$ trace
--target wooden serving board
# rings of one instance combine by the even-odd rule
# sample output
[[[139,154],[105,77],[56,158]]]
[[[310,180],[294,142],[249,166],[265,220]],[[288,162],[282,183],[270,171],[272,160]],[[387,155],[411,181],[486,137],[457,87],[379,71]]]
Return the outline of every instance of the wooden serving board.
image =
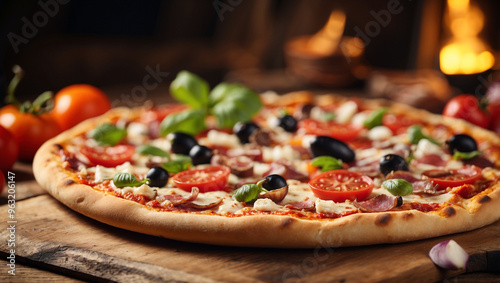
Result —
[[[407,243],[345,248],[287,249],[261,249],[213,246],[182,242],[131,232],[103,224],[74,212],[43,192],[32,179],[23,177],[21,171],[17,176],[16,231],[16,263],[47,270],[80,279],[93,281],[160,282],[166,281],[185,282],[352,282],[397,281],[409,282],[420,281],[430,282],[441,280],[465,273],[465,271],[447,271],[436,267],[428,257],[428,252],[436,243],[453,238],[471,255],[466,272],[487,272],[500,274],[500,222],[470,232]],[[1,256],[4,260],[9,253],[5,240],[9,235],[5,220],[0,224]],[[14,277],[6,276],[7,270],[4,263],[1,269],[0,281],[24,282],[30,278],[21,275]],[[6,219],[7,207],[3,204],[0,208],[2,219]],[[6,203],[4,191],[2,202]]]

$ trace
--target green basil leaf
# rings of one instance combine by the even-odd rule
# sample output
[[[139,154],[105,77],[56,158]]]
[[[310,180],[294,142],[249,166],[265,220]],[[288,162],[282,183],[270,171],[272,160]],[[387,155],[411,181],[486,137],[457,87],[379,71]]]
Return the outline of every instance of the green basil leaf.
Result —
[[[180,71],[170,86],[170,91],[173,97],[184,104],[188,105],[192,108],[199,109],[206,109],[208,105],[209,86],[207,82],[196,75],[187,71]]]
[[[343,162],[340,160],[330,156],[320,156],[313,159],[311,164],[316,167],[320,167],[322,172],[324,172],[332,170],[339,169],[343,168]]]
[[[128,187],[137,187],[147,183],[151,180],[149,179],[145,179],[141,181],[137,180],[137,179],[133,174],[127,173],[117,173],[113,178],[113,182],[115,186],[119,188]]]
[[[258,198],[258,196],[262,191],[262,187],[258,185],[254,184],[247,184],[242,186],[233,192],[233,197],[236,201],[243,202],[250,202]]]
[[[384,107],[384,108],[379,109],[372,112],[367,118],[364,122],[363,125],[369,129],[371,129],[377,126],[379,126],[383,124],[382,121],[384,116],[388,109]]]
[[[382,184],[383,187],[393,195],[398,196],[403,196],[411,194],[413,192],[413,188],[412,184],[407,181],[403,179],[391,179],[384,181]]]
[[[453,159],[458,160],[468,160],[478,156],[482,155],[482,152],[478,151],[464,152],[455,151],[453,155]]]
[[[191,160],[192,159],[188,156],[177,154],[175,159],[168,162],[162,164],[162,167],[168,172],[173,174],[178,173],[182,171],[184,171],[188,169],[192,166]]]
[[[214,88],[210,94],[209,99],[209,104],[211,108],[211,112],[215,116],[217,124],[219,128],[231,128],[238,122],[250,121],[253,116],[261,109],[262,105],[258,94],[249,89],[237,84],[233,84],[221,83]]]
[[[412,125],[414,126],[410,126],[407,131],[409,138],[410,143],[414,144],[418,144],[418,142],[422,139],[426,139],[433,143],[437,145],[439,145],[441,144],[437,141],[428,136],[423,133],[421,127],[417,125]]]
[[[161,123],[160,128],[160,132],[161,136],[165,136],[172,132],[183,132],[194,136],[206,128],[205,117],[205,112],[199,109],[188,109],[181,112],[168,115]]]
[[[108,145],[113,146],[120,142],[127,134],[127,130],[118,128],[110,123],[105,123],[100,125],[89,133],[90,138],[95,140],[101,145]]]
[[[157,147],[150,145],[143,145],[136,148],[136,153],[144,155],[156,156],[165,157],[169,157],[170,155],[169,153]]]

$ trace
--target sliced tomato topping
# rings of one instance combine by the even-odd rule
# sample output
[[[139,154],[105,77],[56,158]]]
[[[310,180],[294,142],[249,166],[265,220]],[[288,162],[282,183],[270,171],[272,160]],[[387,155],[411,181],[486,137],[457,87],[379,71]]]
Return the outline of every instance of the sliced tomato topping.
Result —
[[[458,169],[448,170],[438,169],[428,170],[424,172],[422,177],[429,180],[434,184],[438,185],[438,190],[444,190],[449,187],[454,187],[461,186],[465,184],[471,184],[480,178],[482,170],[481,168],[474,166],[468,166]]]
[[[361,201],[367,198],[372,192],[374,185],[373,180],[369,177],[356,172],[349,171],[342,169],[324,172],[310,180],[309,185],[314,194],[319,198],[325,200],[332,200],[336,202],[343,202],[346,200],[354,200]]]
[[[384,115],[382,122],[384,126],[388,127],[395,134],[401,134],[406,132],[408,127],[409,127],[416,124],[416,121],[411,119],[408,117],[404,115],[388,113],[388,114]]]
[[[81,149],[81,153],[86,156],[93,165],[99,165],[107,167],[115,167],[124,163],[131,160],[132,157],[135,152],[135,147],[131,145],[115,145],[117,146],[105,147],[88,147],[86,146]]]
[[[349,123],[345,124],[341,124],[334,121],[325,122],[312,119],[306,119],[299,122],[298,127],[304,129],[308,135],[309,134],[319,136],[329,136],[336,139],[343,141],[350,141],[356,139],[361,131],[363,127],[359,127]]]
[[[176,174],[172,177],[172,181],[176,184],[177,187],[186,191],[191,192],[191,187],[197,187],[201,193],[212,191],[224,190],[228,180],[230,172],[229,168],[225,166],[211,166],[201,169],[193,169],[180,172]]]

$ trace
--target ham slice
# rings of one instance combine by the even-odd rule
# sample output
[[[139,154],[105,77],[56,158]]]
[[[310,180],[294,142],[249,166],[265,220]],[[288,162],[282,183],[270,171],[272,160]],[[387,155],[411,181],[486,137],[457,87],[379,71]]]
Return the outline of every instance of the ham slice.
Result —
[[[160,202],[167,200],[171,202],[173,206],[176,206],[184,204],[188,202],[194,201],[197,197],[199,193],[199,189],[196,187],[192,187],[190,195],[186,196],[178,194],[164,195],[160,196],[157,200]]]
[[[391,210],[397,206],[402,204],[402,197],[390,196],[382,194],[374,198],[360,202],[354,201],[353,205],[363,211],[370,212],[382,212]]]
[[[299,210],[306,210],[306,211],[310,210],[314,210],[315,206],[315,205],[314,201],[310,200],[305,200],[307,201],[303,201],[290,203],[284,206],[286,208],[294,209]]]

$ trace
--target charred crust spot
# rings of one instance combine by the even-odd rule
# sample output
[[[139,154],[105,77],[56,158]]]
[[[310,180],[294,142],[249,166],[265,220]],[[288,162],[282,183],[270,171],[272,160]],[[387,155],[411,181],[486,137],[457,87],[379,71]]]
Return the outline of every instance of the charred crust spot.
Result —
[[[68,186],[73,184],[76,183],[74,180],[70,179],[66,179],[63,183],[63,185]]]
[[[63,149],[62,145],[58,144],[54,144],[54,146],[55,146],[57,150],[62,150]]]
[[[404,213],[403,216],[403,220],[409,220],[413,218],[414,216],[414,214],[410,212],[406,213]]]
[[[485,195],[484,196],[480,198],[478,202],[481,203],[485,203],[490,201],[491,199],[489,196]]]
[[[291,225],[294,221],[292,218],[287,218],[283,220],[281,224],[281,228],[286,228]]]
[[[456,214],[456,212],[454,208],[450,206],[443,208],[443,210],[444,216],[449,217],[450,217]]]
[[[83,202],[85,198],[82,196],[80,198],[79,196],[76,200],[77,203],[79,204]]]
[[[380,215],[379,214],[376,218],[375,223],[377,226],[387,226],[390,222],[392,218],[391,214],[385,213]]]

